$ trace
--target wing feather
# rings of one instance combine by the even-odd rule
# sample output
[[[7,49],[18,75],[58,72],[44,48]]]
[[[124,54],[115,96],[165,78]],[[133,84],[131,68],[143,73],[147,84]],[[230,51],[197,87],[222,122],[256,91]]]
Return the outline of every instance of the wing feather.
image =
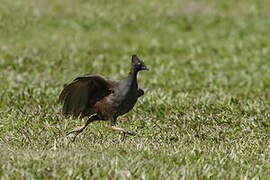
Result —
[[[94,74],[89,74],[82,76],[78,77],[75,79],[69,84],[65,86],[61,93],[59,97],[59,102],[63,103],[63,107],[62,111],[64,115],[80,116],[80,115],[84,116],[90,112],[92,107],[95,103],[111,93],[110,89],[115,87],[117,84],[116,82],[107,80],[102,76]]]

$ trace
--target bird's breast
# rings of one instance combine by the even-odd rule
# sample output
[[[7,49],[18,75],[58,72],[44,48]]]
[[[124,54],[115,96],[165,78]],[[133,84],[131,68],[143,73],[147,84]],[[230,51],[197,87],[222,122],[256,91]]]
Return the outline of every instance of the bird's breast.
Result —
[[[132,109],[136,103],[138,98],[137,89],[138,88],[129,88],[131,89],[126,89],[122,91],[118,92],[119,93],[115,98],[115,105],[117,110],[117,114],[120,115],[122,115],[126,113]]]

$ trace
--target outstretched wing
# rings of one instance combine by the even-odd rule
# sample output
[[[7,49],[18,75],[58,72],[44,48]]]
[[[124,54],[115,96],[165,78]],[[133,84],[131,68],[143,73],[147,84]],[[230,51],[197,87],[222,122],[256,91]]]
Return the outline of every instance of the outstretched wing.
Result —
[[[103,76],[95,74],[86,74],[88,75],[80,76],[75,79],[69,84],[65,86],[61,93],[59,97],[59,102],[63,103],[63,107],[62,111],[64,115],[81,116],[79,115],[84,116],[88,114],[92,111],[91,110],[92,106],[98,101],[107,96],[113,91],[110,90],[117,86],[117,82],[106,80]]]

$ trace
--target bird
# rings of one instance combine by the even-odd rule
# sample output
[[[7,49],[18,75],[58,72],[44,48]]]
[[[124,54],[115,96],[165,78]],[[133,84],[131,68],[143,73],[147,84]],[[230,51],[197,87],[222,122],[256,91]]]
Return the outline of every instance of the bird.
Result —
[[[123,128],[117,126],[117,118],[120,116],[125,114],[131,110],[137,102],[138,98],[144,95],[144,90],[138,88],[137,77],[138,72],[149,69],[140,58],[136,55],[131,55],[131,68],[127,77],[121,80],[117,81],[108,80],[104,76],[97,74],[88,74],[80,76],[76,78],[70,83],[65,85],[59,96],[59,102],[63,104],[62,109],[62,114],[65,116],[69,116],[86,119],[84,118],[88,117],[84,125],[77,127],[67,134],[75,134],[73,141],[74,141],[78,134],[84,131],[89,124],[96,121],[106,121],[110,123],[110,128],[113,130],[123,132],[124,136],[127,134],[130,135],[136,135],[136,133]]]

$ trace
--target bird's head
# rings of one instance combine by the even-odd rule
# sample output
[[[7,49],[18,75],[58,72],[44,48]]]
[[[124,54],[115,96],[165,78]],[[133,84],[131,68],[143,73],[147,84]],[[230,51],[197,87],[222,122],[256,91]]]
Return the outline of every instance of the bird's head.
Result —
[[[149,70],[149,68],[145,65],[143,61],[138,58],[137,55],[132,55],[132,67],[135,72],[137,72],[143,70]]]

